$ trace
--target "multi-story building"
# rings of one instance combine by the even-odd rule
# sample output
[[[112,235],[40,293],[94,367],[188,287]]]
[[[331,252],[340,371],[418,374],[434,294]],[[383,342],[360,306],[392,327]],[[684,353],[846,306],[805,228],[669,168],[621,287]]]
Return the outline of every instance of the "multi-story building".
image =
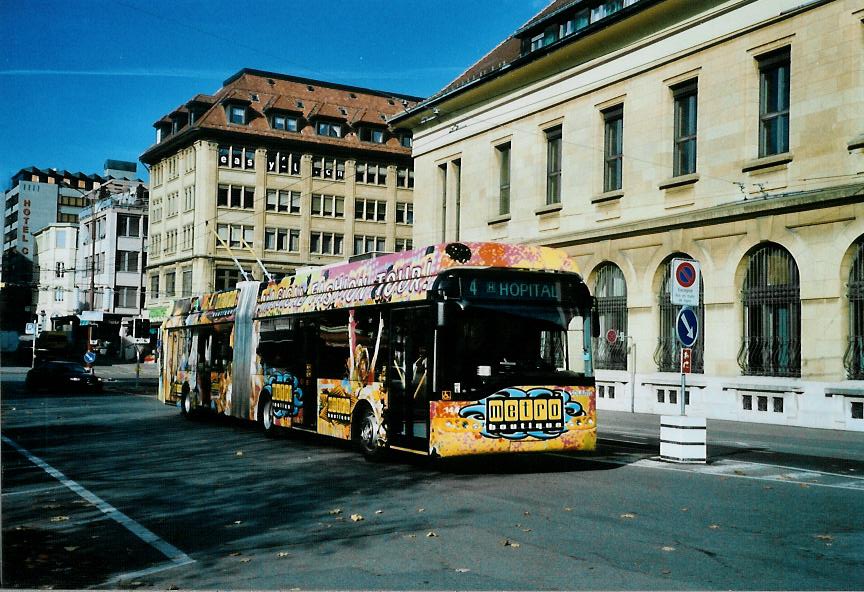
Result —
[[[58,319],[70,318],[79,312],[75,276],[79,224],[67,223],[53,223],[32,234],[35,245],[34,258],[38,275],[36,311],[45,313],[42,330],[54,330]]]
[[[407,129],[390,129],[388,119],[419,102],[420,98],[246,69],[227,79],[213,96],[199,94],[155,123],[158,142],[144,153],[140,160],[151,167],[150,242],[148,305],[151,321],[160,321],[173,298],[233,286],[243,273],[266,280],[262,267],[273,277],[291,273],[299,266],[321,264],[366,252],[402,250],[411,247],[414,177],[411,156],[411,135]]]
[[[34,234],[52,223],[72,223],[77,225],[80,213],[89,203],[88,193],[112,180],[134,180],[137,167],[135,163],[108,159],[105,163],[104,174],[73,173],[63,170],[30,167],[22,169],[12,177],[11,187],[5,194],[3,254],[3,269],[0,284],[0,322],[4,328],[22,330],[27,316],[16,314],[22,311],[30,313],[36,300],[35,288],[39,277],[39,270],[34,267]]]
[[[596,297],[603,332],[596,344],[599,408],[675,414],[683,395],[689,413],[715,418],[864,431],[864,120],[864,45],[861,41],[864,6],[860,0],[703,0],[555,0],[440,92],[390,122],[413,130],[417,182],[415,243],[487,239],[561,246],[577,259]],[[702,291],[697,309],[701,332],[692,353],[694,371],[681,394],[675,323],[678,307],[670,303],[670,262],[680,256],[701,262]]]

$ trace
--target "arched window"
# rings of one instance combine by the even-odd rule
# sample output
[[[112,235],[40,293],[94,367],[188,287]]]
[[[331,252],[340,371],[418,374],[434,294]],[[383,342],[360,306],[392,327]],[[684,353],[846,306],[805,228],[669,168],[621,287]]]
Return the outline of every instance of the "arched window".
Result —
[[[680,372],[681,345],[678,341],[676,331],[676,318],[682,307],[671,303],[671,274],[672,260],[676,258],[691,259],[688,255],[679,253],[669,257],[662,265],[662,278],[659,294],[659,333],[658,344],[654,354],[654,359],[660,372]],[[697,340],[692,349],[692,373],[704,373],[704,333],[705,329],[703,299],[704,295],[704,283],[700,280],[699,289],[699,305],[695,311],[699,320],[700,333]]]
[[[858,380],[864,379],[864,237],[860,237],[854,245],[855,251],[847,288],[847,297],[849,305],[849,342],[844,359],[844,364],[849,379]]]
[[[627,366],[627,347],[626,343],[627,327],[627,320],[626,283],[622,272],[619,267],[611,263],[604,263],[598,268],[594,294],[596,298],[600,329],[600,336],[597,340],[595,350],[596,354],[595,367],[599,369],[625,370]]]
[[[782,376],[795,377],[800,376],[800,329],[801,325],[800,286],[798,267],[788,251],[777,244],[765,244],[754,249],[748,256],[747,271],[742,292],[742,300],[744,316],[743,343],[738,355],[738,363],[745,375]]]

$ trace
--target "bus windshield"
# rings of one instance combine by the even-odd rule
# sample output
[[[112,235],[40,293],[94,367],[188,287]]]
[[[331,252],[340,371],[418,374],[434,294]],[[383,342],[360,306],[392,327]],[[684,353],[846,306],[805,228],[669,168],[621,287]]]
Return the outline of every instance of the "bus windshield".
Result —
[[[446,324],[439,334],[438,350],[441,388],[448,391],[452,384],[454,398],[458,400],[472,397],[479,391],[487,391],[499,384],[512,383],[514,376],[539,384],[576,384],[580,382],[580,374],[570,371],[569,354],[582,361],[582,319],[575,310],[561,307],[537,306],[505,306],[487,307],[470,305],[463,309],[457,306],[448,314]]]

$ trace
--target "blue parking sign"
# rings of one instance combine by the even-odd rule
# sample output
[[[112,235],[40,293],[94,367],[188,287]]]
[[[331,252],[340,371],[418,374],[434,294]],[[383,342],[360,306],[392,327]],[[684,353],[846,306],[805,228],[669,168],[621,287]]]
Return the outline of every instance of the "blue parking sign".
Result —
[[[91,364],[95,362],[96,358],[96,353],[92,351],[89,351],[84,354],[84,360],[86,364]]]

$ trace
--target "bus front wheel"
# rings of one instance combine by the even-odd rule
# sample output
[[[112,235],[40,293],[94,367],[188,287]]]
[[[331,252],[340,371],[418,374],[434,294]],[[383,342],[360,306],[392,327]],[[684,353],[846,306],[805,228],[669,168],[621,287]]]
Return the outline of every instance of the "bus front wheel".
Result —
[[[275,436],[277,431],[277,426],[275,422],[275,417],[272,399],[268,397],[260,404],[259,413],[259,418],[262,429],[267,437],[271,437]]]
[[[188,385],[184,384],[181,395],[180,406],[180,411],[182,416],[186,418],[190,418],[193,410],[193,404],[190,390]]]
[[[371,407],[366,404],[360,412],[357,427],[357,435],[356,440],[361,452],[367,460],[374,461],[380,460],[384,456],[385,448],[379,443],[377,435],[377,421]]]

